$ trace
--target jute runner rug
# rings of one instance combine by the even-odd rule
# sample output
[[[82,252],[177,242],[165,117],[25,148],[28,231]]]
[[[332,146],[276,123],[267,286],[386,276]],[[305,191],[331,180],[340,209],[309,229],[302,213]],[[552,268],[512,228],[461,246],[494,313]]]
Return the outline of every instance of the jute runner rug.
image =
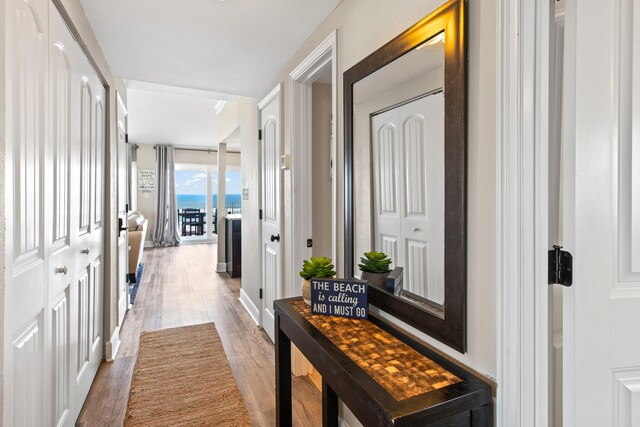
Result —
[[[139,352],[134,371],[125,422],[125,426],[250,426],[249,416],[233,377],[219,337],[213,323],[199,325],[145,332],[141,335]]]

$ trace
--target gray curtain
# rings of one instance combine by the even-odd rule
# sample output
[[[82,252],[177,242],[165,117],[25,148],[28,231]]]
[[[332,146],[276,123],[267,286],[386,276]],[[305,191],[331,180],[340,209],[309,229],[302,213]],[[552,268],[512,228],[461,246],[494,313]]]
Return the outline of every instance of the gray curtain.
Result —
[[[164,146],[158,145],[156,148],[156,218],[155,227],[153,233],[153,242],[155,246],[160,247],[175,246],[179,245],[181,241],[178,229],[177,206],[175,190],[175,179],[174,148],[171,146]]]

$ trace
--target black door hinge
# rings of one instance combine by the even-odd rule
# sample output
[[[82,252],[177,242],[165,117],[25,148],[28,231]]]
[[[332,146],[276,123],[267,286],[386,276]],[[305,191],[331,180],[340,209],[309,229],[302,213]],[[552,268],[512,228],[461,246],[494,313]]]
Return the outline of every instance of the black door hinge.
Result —
[[[127,132],[125,135],[125,143],[129,143],[129,136]]]
[[[258,139],[261,140],[262,140],[262,131],[260,128],[258,131]]]
[[[548,250],[548,284],[558,284],[569,287],[573,284],[572,267],[573,256],[567,251],[563,251],[561,246],[554,245],[552,250]]]
[[[263,290],[261,287],[259,290],[259,299],[263,299]]]
[[[259,219],[262,220],[263,218],[263,210],[261,209],[259,209]]]
[[[307,239],[306,244],[307,248],[309,248],[313,247],[313,240],[311,239]]]

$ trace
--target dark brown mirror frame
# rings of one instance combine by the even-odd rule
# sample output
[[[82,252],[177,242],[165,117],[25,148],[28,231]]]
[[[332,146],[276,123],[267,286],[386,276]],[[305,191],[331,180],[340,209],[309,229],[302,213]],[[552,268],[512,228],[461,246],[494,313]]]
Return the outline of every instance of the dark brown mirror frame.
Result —
[[[344,73],[344,108],[345,150],[344,155],[345,227],[345,254],[344,259],[345,277],[353,277],[354,261],[353,127],[353,90],[354,84],[407,53],[441,32],[445,32],[444,48],[445,52],[444,78],[445,107],[445,263],[444,267],[445,295],[443,310],[432,309],[428,310],[385,291],[369,286],[369,303],[375,306],[462,353],[466,351],[466,190],[467,85],[464,0],[451,0],[355,65]]]

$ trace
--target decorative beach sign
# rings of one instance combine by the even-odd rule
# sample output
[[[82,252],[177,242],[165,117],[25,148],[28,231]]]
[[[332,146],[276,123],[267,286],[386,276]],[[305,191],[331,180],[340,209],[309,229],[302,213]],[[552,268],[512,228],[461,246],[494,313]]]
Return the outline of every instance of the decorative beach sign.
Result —
[[[156,183],[156,170],[138,170],[138,190],[143,191],[155,191]]]
[[[367,282],[355,279],[351,280],[341,279],[311,279],[311,309],[313,314],[330,315],[335,316],[366,319],[368,317]]]

